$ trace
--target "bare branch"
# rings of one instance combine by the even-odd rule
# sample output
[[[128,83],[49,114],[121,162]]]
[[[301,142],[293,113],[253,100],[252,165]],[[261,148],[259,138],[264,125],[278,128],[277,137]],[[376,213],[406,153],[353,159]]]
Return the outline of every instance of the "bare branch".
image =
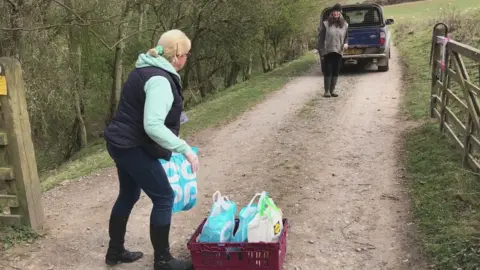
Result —
[[[115,48],[118,44],[140,33],[141,33],[152,30],[153,29],[145,29],[141,31],[134,31],[131,33],[127,35],[121,39],[116,42],[116,43],[111,46],[111,49]]]
[[[17,10],[18,9],[18,5],[14,2],[11,0],[4,0],[11,5],[14,10]]]
[[[163,31],[167,31],[167,29],[166,25],[163,20],[162,21],[164,8],[165,3],[163,3],[159,6],[152,6],[155,13],[157,17],[158,23],[161,27],[162,27]]]
[[[21,31],[30,32],[35,31],[48,30],[54,28],[64,27],[71,26],[89,26],[89,24],[86,24],[73,22],[69,24],[60,24],[48,25],[39,27],[29,28],[0,28],[0,31]]]
[[[85,22],[85,20],[74,11],[74,10],[63,3],[57,0],[51,0],[61,6],[68,11],[73,15],[79,19],[80,21]]]
[[[63,3],[57,0],[51,0],[61,6],[71,13],[73,15],[78,18],[81,22],[87,24],[87,22],[73,10],[69,7],[67,6]],[[89,27],[88,28],[89,32],[93,34],[105,47],[111,50],[113,48],[107,44],[100,36],[99,34]]]

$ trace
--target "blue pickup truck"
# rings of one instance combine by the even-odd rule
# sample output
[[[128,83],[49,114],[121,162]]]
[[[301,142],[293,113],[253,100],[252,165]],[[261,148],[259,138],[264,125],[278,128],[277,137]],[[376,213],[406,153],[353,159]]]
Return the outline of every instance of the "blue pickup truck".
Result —
[[[382,6],[375,4],[357,4],[355,5],[346,5],[342,7],[342,15],[349,25],[348,36],[348,43],[349,47],[344,53],[342,67],[349,65],[357,65],[362,68],[372,63],[378,65],[378,71],[389,71],[389,65],[391,42],[391,34],[388,27],[394,23],[394,19],[384,19]],[[321,15],[321,22],[325,21],[331,13],[332,8],[326,8]],[[321,64],[323,65],[323,60]]]

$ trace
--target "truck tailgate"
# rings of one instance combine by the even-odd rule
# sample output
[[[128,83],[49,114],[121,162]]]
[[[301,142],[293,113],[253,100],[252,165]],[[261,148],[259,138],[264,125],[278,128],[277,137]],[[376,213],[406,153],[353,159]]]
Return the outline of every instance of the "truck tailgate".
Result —
[[[372,27],[370,28],[349,29],[348,34],[348,43],[350,48],[376,47],[380,46],[380,29],[377,27]]]

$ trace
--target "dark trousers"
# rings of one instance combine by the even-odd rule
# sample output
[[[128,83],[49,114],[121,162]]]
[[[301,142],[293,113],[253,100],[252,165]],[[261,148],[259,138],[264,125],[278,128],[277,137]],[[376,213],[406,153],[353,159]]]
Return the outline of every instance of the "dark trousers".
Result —
[[[338,77],[340,71],[341,65],[342,57],[340,54],[336,53],[329,53],[324,56],[324,65],[322,69],[323,69],[324,76],[327,76]]]
[[[172,211],[174,200],[174,192],[170,185],[168,178],[163,168],[158,160],[151,157],[147,152],[140,148],[123,149],[107,144],[107,149],[110,155],[115,162],[117,168],[120,188],[118,197],[113,207],[111,215],[118,217],[128,217],[133,207],[139,198],[142,189],[148,195],[153,204],[150,220],[152,226],[163,226],[171,223]]]

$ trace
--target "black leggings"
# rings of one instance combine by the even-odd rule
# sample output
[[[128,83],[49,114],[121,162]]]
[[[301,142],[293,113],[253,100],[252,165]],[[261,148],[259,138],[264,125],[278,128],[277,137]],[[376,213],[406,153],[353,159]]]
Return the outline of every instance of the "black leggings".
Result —
[[[150,218],[151,225],[160,226],[171,224],[172,210],[174,202],[174,192],[171,186],[168,178],[159,160],[150,157],[147,152],[140,148],[122,149],[107,144],[107,150],[115,162],[117,167],[120,189],[118,197],[113,207],[111,215],[119,217],[128,217],[133,207],[140,197],[141,190],[143,190],[151,200],[153,202],[153,206]]]
[[[322,66],[322,70],[325,76],[329,76],[338,77],[340,71],[342,56],[339,54],[334,52],[332,53],[326,54],[324,57],[324,65]]]

